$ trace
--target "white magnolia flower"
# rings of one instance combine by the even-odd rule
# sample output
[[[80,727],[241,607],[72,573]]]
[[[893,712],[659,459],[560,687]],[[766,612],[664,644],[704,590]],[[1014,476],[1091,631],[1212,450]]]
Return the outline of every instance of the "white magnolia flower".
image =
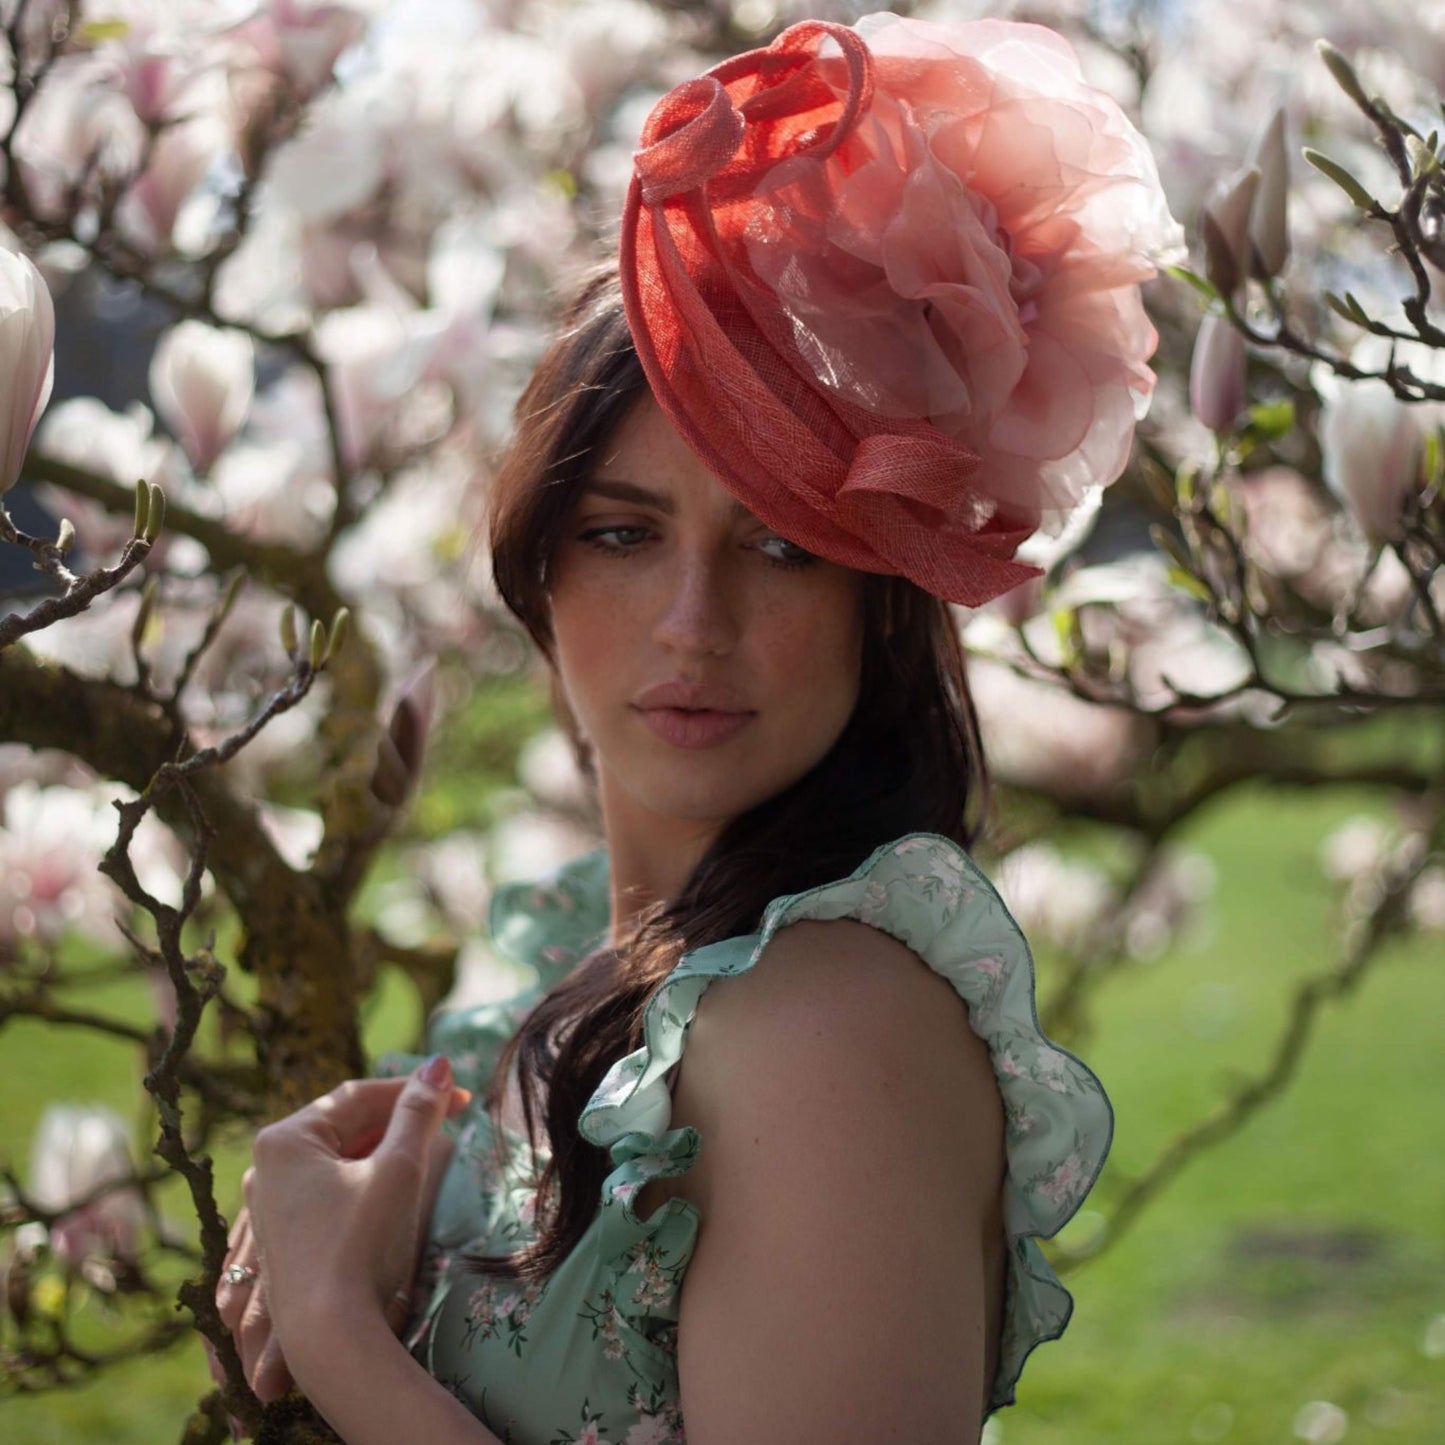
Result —
[[[1310,378],[1322,401],[1318,430],[1325,483],[1373,544],[1385,543],[1399,538],[1405,502],[1419,484],[1420,460],[1426,432],[1440,421],[1444,408],[1437,404],[1405,404],[1383,381],[1346,381],[1318,363]],[[1422,347],[1403,344],[1394,348],[1395,359],[1424,379],[1440,380],[1445,367],[1439,354]],[[1381,370],[1389,361],[1392,346],[1385,338],[1366,337],[1352,350],[1350,361],[1368,370]]]
[[[204,473],[229,445],[247,416],[255,390],[255,349],[249,336],[237,330],[215,328],[197,320],[180,322],[161,338],[150,365],[149,385],[158,412],[176,436],[196,470]]]
[[[49,398],[53,381],[55,321],[53,305],[48,288],[34,264],[25,256],[0,247],[0,496],[16,482],[37,421]]]

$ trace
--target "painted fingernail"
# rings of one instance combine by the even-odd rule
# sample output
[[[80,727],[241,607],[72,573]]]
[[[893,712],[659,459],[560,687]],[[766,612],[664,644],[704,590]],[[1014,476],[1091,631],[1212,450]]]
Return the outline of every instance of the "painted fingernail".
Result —
[[[422,1081],[431,1087],[440,1090],[448,1088],[453,1080],[450,1062],[444,1055],[437,1054],[428,1058],[418,1072]]]

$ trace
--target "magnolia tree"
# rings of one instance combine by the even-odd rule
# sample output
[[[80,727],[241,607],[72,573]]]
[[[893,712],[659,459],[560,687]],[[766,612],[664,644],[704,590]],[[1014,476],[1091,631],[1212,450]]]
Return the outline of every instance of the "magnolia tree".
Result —
[[[809,12],[851,21],[866,6],[477,0],[333,4],[309,0],[0,0],[0,494],[0,552],[36,579],[0,619],[0,1021],[41,1020],[63,1050],[101,1033],[135,1048],[155,1125],[155,1154],[141,1156],[116,1115],[58,1103],[43,1120],[29,1166],[3,1170],[3,1371],[12,1390],[61,1386],[202,1331],[225,1383],[196,1410],[187,1438],[220,1439],[229,1413],[247,1430],[311,1431],[292,1403],[258,1405],[211,1305],[232,1199],[218,1198],[208,1151],[366,1068],[358,1016],[384,965],[407,975],[422,1007],[508,985],[476,936],[490,881],[541,870],[594,837],[596,823],[565,743],[518,697],[528,653],[483,580],[474,504],[560,287],[607,243],[642,117],[665,88]],[[1104,1224],[1062,1267],[1109,1246],[1180,1167],[1286,1086],[1322,1004],[1354,986],[1391,934],[1445,925],[1440,772],[1413,740],[1445,696],[1441,411],[1445,342],[1432,294],[1445,260],[1445,178],[1432,122],[1445,52],[1411,5],[1341,6],[1318,61],[1287,3],[1234,16],[1226,34],[1183,10],[1067,4],[1026,9],[1072,35],[1090,78],[1141,117],[1180,216],[1199,219],[1191,257],[1153,285],[1160,384],[1130,470],[1068,533],[1031,544],[1045,577],[960,622],[1001,802],[991,861],[1023,926],[1061,959],[1044,1022],[1065,1043],[1089,1032],[1099,979],[1162,952],[1208,897],[1208,872],[1176,840],[1201,805],[1242,784],[1367,786],[1396,807],[1327,850],[1345,899],[1338,954],[1301,986],[1260,1069],[1133,1179],[1104,1178]],[[487,788],[487,804],[405,813],[437,710],[448,716],[432,781],[444,797],[450,767]],[[96,1006],[93,986],[121,978],[152,1004],[148,1023]],[[1116,835],[1108,871],[1058,844],[1080,821]],[[156,1191],[184,1180],[195,1222],[162,1217]],[[100,1345],[76,1321],[96,1295],[117,1303]],[[981,6],[933,4],[919,14],[973,19]]]

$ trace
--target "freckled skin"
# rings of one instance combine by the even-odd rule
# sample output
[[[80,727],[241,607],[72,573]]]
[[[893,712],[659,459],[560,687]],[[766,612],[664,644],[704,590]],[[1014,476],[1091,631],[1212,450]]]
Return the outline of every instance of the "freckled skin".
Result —
[[[820,761],[841,733],[857,700],[863,635],[862,575],[811,556],[778,536],[739,505],[684,443],[649,396],[628,415],[575,507],[552,562],[550,589],[556,663],[570,708],[593,748],[606,829],[615,864],[631,858],[648,891],[679,886],[709,841],[728,821],[785,789]],[[745,726],[715,747],[681,748],[662,740],[647,726],[635,702],[651,687],[676,682],[715,688],[750,715]]]

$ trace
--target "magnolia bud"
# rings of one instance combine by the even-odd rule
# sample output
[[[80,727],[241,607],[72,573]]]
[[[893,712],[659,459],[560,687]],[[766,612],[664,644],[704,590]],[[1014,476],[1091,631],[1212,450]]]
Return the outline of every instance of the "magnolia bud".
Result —
[[[149,502],[143,536],[145,541],[154,542],[162,529],[166,513],[166,503],[164,494],[158,484],[148,484]]]
[[[297,629],[297,613],[294,605],[288,603],[283,610],[280,621],[280,636],[284,649],[289,657],[295,659],[299,649],[299,639]]]
[[[1343,54],[1327,40],[1321,39],[1316,41],[1317,52],[1337,83],[1356,105],[1363,109],[1368,109],[1370,102],[1353,67]]]
[[[0,497],[17,481],[34,429],[48,400],[53,385],[55,320],[52,299],[40,273],[28,258],[0,246],[0,402]]]
[[[391,807],[399,807],[420,778],[426,738],[430,729],[435,702],[435,671],[429,664],[399,698],[379,745],[377,765],[371,781],[371,790],[379,800]]]
[[[1249,235],[1250,212],[1261,175],[1255,167],[1249,167],[1239,172],[1218,188],[1204,207],[1200,219],[1200,229],[1205,247],[1205,271],[1210,282],[1223,297],[1233,299],[1249,274],[1251,261]]]
[[[344,640],[349,630],[350,614],[349,609],[343,607],[338,609],[333,618],[326,645],[325,656],[328,661],[334,656]]]
[[[1204,317],[1197,334],[1191,363],[1190,384],[1191,411],[1203,425],[1215,432],[1225,432],[1233,428],[1245,401],[1245,359],[1244,338],[1225,316],[1212,312]]]
[[[1356,177],[1343,166],[1311,148],[1305,148],[1302,152],[1304,159],[1312,166],[1330,179],[1344,191],[1354,205],[1368,212],[1372,212],[1376,205],[1375,199]]]
[[[1260,177],[1249,215],[1251,274],[1260,279],[1270,279],[1282,272],[1289,255],[1287,212],[1289,173],[1285,134],[1285,114],[1282,106],[1276,108],[1251,150],[1248,163],[1259,171]]]

